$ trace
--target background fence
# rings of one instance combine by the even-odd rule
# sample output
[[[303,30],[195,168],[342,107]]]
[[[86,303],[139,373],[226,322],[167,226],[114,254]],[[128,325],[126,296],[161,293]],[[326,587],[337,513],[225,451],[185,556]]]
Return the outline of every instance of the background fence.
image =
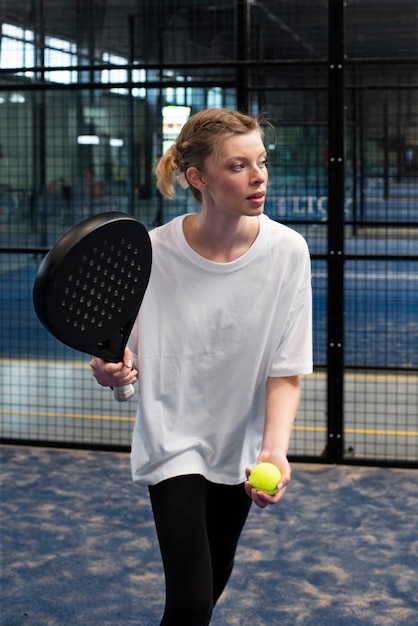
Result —
[[[18,0],[4,0],[0,9],[0,247],[1,349],[1,441],[128,449],[136,402],[116,405],[109,391],[98,386],[89,373],[88,358],[52,340],[36,319],[31,302],[35,272],[48,248],[71,226],[87,216],[109,209],[132,213],[151,228],[179,214],[197,210],[189,192],[180,191],[175,201],[167,201],[156,193],[151,167],[190,114],[207,106],[226,106],[269,115],[276,132],[266,137],[270,183],[265,213],[304,234],[312,254],[314,305],[314,374],[303,381],[303,396],[289,453],[295,458],[314,461],[418,466],[418,79],[418,7],[415,0],[372,0],[214,1],[82,0],[33,0],[31,6]]]

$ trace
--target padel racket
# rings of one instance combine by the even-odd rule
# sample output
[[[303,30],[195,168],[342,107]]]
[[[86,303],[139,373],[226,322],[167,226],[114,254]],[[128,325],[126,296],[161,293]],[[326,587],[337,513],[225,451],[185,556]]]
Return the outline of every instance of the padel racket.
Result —
[[[149,235],[144,225],[128,214],[117,212],[106,212],[86,219],[64,234],[50,250],[39,267],[33,287],[33,300],[36,314],[46,330],[63,343],[75,349],[111,362],[122,362],[125,348],[148,285],[152,260],[152,251]],[[134,392],[132,385],[113,388],[115,398],[119,401],[127,400]]]

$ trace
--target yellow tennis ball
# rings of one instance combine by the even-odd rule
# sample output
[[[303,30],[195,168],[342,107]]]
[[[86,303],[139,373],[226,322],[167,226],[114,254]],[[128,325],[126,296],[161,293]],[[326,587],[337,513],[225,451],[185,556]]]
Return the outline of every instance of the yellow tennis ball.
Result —
[[[277,486],[281,477],[281,473],[278,467],[271,463],[265,462],[261,462],[253,467],[249,476],[248,480],[252,487],[260,491],[262,491],[270,495],[274,495],[279,491]]]

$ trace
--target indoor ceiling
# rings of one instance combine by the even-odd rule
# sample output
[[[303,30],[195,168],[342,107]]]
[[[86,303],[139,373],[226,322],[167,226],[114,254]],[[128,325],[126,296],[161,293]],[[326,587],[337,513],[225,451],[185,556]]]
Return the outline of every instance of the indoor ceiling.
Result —
[[[173,50],[182,50],[184,54],[175,58],[166,52],[163,61],[223,61],[236,59],[236,47],[234,43],[237,6],[244,3],[221,0],[2,0],[0,6],[0,21],[29,29],[47,35],[91,45],[97,50],[103,50],[127,58],[133,48],[135,61],[156,62],[161,61],[161,49],[170,41]],[[327,55],[327,16],[328,0],[248,0],[251,17],[251,59],[325,59]],[[412,59],[418,57],[418,0],[346,0],[346,12],[345,45],[348,58],[391,58]],[[134,30],[129,31],[129,16],[133,16]],[[130,36],[134,31],[134,46]]]

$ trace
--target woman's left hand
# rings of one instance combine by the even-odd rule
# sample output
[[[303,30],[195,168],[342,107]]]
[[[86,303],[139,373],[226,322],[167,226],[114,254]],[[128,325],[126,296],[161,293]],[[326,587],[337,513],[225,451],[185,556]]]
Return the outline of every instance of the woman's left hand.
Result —
[[[267,462],[273,463],[280,469],[281,477],[278,486],[278,492],[274,495],[270,495],[263,492],[252,487],[248,480],[248,478],[251,472],[251,468],[247,467],[246,472],[247,479],[244,484],[247,495],[261,508],[265,508],[266,506],[276,504],[285,494],[287,485],[288,485],[291,479],[291,468],[286,456],[284,455],[271,456],[267,457],[261,453],[256,463]]]

